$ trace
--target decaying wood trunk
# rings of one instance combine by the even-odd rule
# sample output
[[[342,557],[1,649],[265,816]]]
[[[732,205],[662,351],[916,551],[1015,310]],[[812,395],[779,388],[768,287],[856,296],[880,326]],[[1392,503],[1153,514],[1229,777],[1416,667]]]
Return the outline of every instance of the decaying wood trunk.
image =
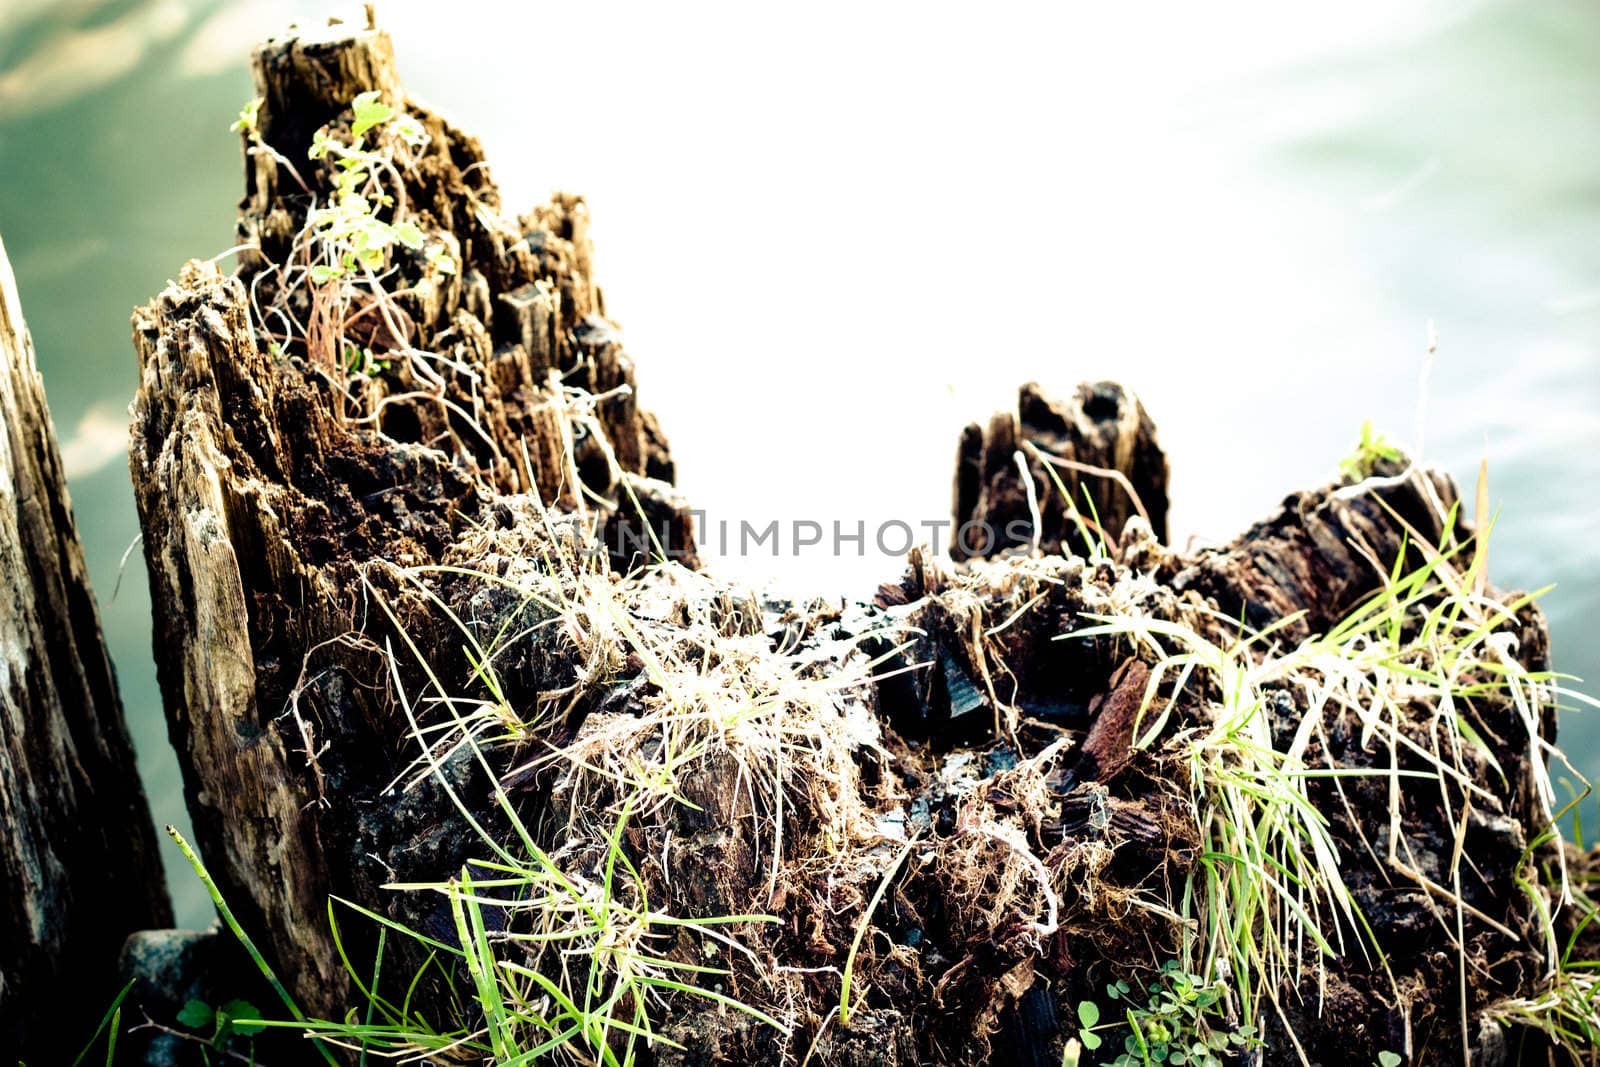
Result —
[[[665,552],[693,564],[688,513],[668,483],[673,469],[664,437],[633,397],[633,373],[592,277],[585,204],[563,195],[518,220],[504,218],[478,142],[402,97],[388,35],[372,28],[336,27],[329,33],[271,40],[254,54],[262,150],[252,156],[240,234],[260,246],[233,279],[197,262],[133,321],[141,370],[130,459],[151,579],[157,668],[199,844],[234,905],[260,931],[310,1008],[337,1015],[347,988],[325,915],[330,892],[365,900],[421,850],[454,856],[438,795],[410,821],[394,817],[391,784],[414,756],[405,721],[393,710],[385,662],[361,625],[377,612],[363,583],[391,581],[366,566],[376,560],[413,567],[443,562],[457,539],[511,519],[495,495],[530,490],[552,505],[600,513],[619,566],[647,552],[641,513]],[[418,257],[404,268],[418,275],[367,345],[394,345],[396,328],[417,348],[446,355],[442,370],[396,358],[390,372],[356,384],[374,417],[351,416],[337,364],[307,333],[266,343],[249,318],[286,284],[280,271],[312,205],[301,179],[326,199],[335,171],[306,161],[313,133],[331,121],[348,129],[350,100],[368,90],[420,117],[431,140],[404,187],[411,220],[451,251],[450,272]],[[288,306],[312,323],[317,307]]]
[[[514,809],[542,853],[587,887],[620,849],[650,906],[672,916],[774,916],[737,930],[749,955],[730,954],[680,925],[649,941],[687,975],[718,958],[718,986],[786,1019],[776,1028],[679,989],[654,993],[668,1044],[649,1051],[656,1063],[1060,1063],[1076,1002],[1133,967],[1178,954],[1184,928],[1171,893],[1206,857],[1179,750],[1132,743],[1159,656],[1147,645],[1084,629],[1121,607],[1237,645],[1244,624],[1291,648],[1382,585],[1398,557],[1438,541],[1456,489],[1441,475],[1388,469],[1389,481],[1303,492],[1227,547],[1188,557],[1166,548],[1167,466],[1151,419],[1133,394],[1109,382],[1083,386],[1064,403],[1025,386],[1018,409],[965,432],[957,459],[956,522],[990,531],[954,566],[913,553],[907,573],[866,604],[777,603],[694,571],[692,534],[660,430],[634,399],[632,370],[594,284],[583,201],[565,195],[515,221],[504,218],[478,143],[403,96],[387,36],[368,26],[269,41],[254,57],[261,106],[239,229],[255,247],[233,278],[197,261],[133,321],[141,369],[130,458],[151,576],[158,671],[200,844],[232,905],[308,1009],[338,1019],[353,1002],[325,917],[329,894],[357,901],[444,943],[458,936],[436,897],[383,891],[384,884],[448,880],[483,849],[459,808],[510,842],[501,814]],[[1381,1050],[1418,1050],[1409,1027],[1428,1025],[1424,1060],[1460,1059],[1449,938],[1426,883],[1409,883],[1369,845],[1398,832],[1421,871],[1448,869],[1457,832],[1475,842],[1461,928],[1486,977],[1464,995],[1478,1019],[1492,999],[1533,989],[1539,961],[1521,940],[1533,913],[1513,876],[1542,816],[1523,759],[1537,741],[1504,705],[1484,705],[1493,750],[1473,775],[1501,767],[1514,789],[1477,797],[1460,832],[1450,802],[1308,789],[1347,862],[1347,882],[1386,949],[1388,971],[1352,955],[1266,1020],[1276,1063],[1291,1060],[1285,1025],[1336,1060],[1369,1061]],[[366,91],[411,113],[428,137],[395,178],[421,247],[391,249],[393,278],[349,294],[309,278],[308,214],[334,194],[333,165],[306,157],[319,136],[349,137],[352,100]],[[623,784],[664,757],[666,722],[711,724],[682,749],[675,789],[636,805]],[[1377,758],[1349,723],[1333,720],[1316,739],[1330,766],[1367,767]],[[1543,620],[1522,607],[1516,637],[1529,669],[1545,666]],[[1204,725],[1208,692],[1201,683],[1166,692],[1186,726]],[[1271,693],[1272,729],[1287,730],[1308,697],[1287,683]],[[605,961],[575,950],[553,965],[531,948],[521,964],[564,976]],[[480,764],[459,714],[465,707],[500,738]],[[849,960],[863,990],[845,1020],[839,979]],[[606,533],[598,559],[576,563],[582,530]],[[382,357],[369,372],[344,363],[347,348]],[[629,571],[661,552],[689,565]],[[621,812],[614,838],[594,834],[597,817]],[[473,1010],[439,995],[437,1012]]]
[[[66,489],[65,478],[11,267],[0,244],[0,827],[0,1047],[51,1062],[61,1051],[45,1052],[44,1038],[59,1036],[53,1021],[67,1004],[93,1004],[109,990],[121,941],[133,930],[170,923],[170,911],[154,833],[124,719]]]

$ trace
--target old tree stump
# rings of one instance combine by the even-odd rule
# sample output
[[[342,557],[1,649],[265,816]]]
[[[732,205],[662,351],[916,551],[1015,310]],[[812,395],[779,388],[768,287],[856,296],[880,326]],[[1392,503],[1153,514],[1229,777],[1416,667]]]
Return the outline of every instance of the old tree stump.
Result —
[[[1064,401],[1024,385],[1016,408],[960,435],[954,473],[955,561],[913,552],[905,571],[863,602],[781,601],[702,573],[665,435],[638,400],[634,368],[596,282],[584,201],[572,195],[508,216],[477,141],[404,93],[388,36],[370,24],[290,32],[254,52],[257,101],[241,116],[246,168],[237,272],[195,260],[132,321],[140,372],[129,454],[152,590],[158,675],[199,847],[223,897],[304,1020],[259,1034],[200,1034],[157,997],[133,993],[167,1042],[146,1057],[235,1056],[271,1063],[403,1054],[428,1062],[740,1064],[1062,1063],[1075,1049],[1110,1061],[1132,1038],[1123,1004],[1183,985],[1204,1003],[1138,1033],[1193,1062],[1500,1062],[1550,1048],[1539,1012],[1559,980],[1548,948],[1577,930],[1589,860],[1551,836],[1554,716],[1545,627],[1536,607],[1487,584],[1479,542],[1447,475],[1368,455],[1343,482],[1297,493],[1229,545],[1183,554],[1166,546],[1168,462],[1139,398],[1115,382],[1085,384]],[[4,393],[5,745],[8,904],[1,1011],[14,1012],[75,970],[104,974],[123,934],[168,921],[151,843],[34,373],[9,297],[0,324]],[[257,975],[218,960],[205,988],[267,1007]]]
[[[1168,464],[1138,398],[1112,382],[1086,386],[1062,403],[1027,385],[1016,411],[965,431],[957,452],[954,519],[997,535],[961,545],[955,567],[920,555],[869,604],[777,603],[699,573],[665,438],[636,400],[634,374],[595,283],[583,201],[569,196],[507,218],[477,142],[404,95],[382,31],[341,27],[268,41],[253,57],[260,105],[246,123],[247,177],[237,275],[195,262],[134,321],[141,372],[131,461],[154,592],[159,673],[201,847],[232,906],[310,1015],[336,1021],[363,1004],[377,926],[356,909],[329,925],[330,895],[416,933],[387,936],[380,993],[391,1002],[413,973],[431,1025],[503,1060],[531,1047],[581,1063],[631,1053],[662,1062],[1060,1062],[1081,1003],[1116,979],[1149,982],[1162,959],[1203,962],[1226,991],[1210,1024],[1273,1061],[1504,1058],[1509,1009],[1548,979],[1540,918],[1520,879],[1551,900],[1550,799],[1542,770],[1553,713],[1474,689],[1471,740],[1438,748],[1437,701],[1408,693],[1372,722],[1327,697],[1328,660],[1294,666],[1383,587],[1403,614],[1459,600],[1504,634],[1502,666],[1535,687],[1546,656],[1539,614],[1483,585],[1449,478],[1376,460],[1368,481],[1298,493],[1231,545],[1186,556],[1165,548]],[[1195,743],[1240,709],[1255,730],[1255,783],[1289,791],[1313,828],[1287,831]],[[1242,920],[1267,949],[1200,949],[1211,885],[1275,884]],[[1232,815],[1279,844],[1223,865]],[[1162,625],[1217,661],[1185,673],[1147,626]],[[351,191],[380,252],[340,242]],[[1311,909],[1346,949],[1319,951],[1293,917]],[[1382,956],[1358,947],[1357,908]],[[1252,678],[1244,706],[1226,679]],[[1415,667],[1438,649],[1403,646]],[[1433,773],[1432,789],[1395,786]]]
[[[0,1045],[46,1062],[55,1058],[48,1041],[60,1035],[52,1021],[65,1004],[111,996],[113,967],[124,937],[138,929],[170,924],[171,915],[146,799],[139,781],[110,663],[105,650],[48,410],[9,260],[0,244],[0,591],[0,891]]]

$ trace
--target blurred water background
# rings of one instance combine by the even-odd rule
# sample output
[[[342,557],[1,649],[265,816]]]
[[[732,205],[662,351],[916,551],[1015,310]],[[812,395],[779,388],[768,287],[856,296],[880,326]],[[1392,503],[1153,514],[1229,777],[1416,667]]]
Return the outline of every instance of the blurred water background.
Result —
[[[1140,391],[1172,456],[1176,539],[1226,540],[1292,489],[1328,479],[1367,419],[1471,485],[1485,456],[1498,521],[1490,570],[1504,587],[1559,586],[1545,598],[1558,668],[1600,681],[1600,498],[1600,7],[1585,1],[1338,5],[1221,4],[1157,15],[1148,8],[821,2],[798,6],[435,3],[382,2],[408,88],[483,139],[510,206],[525,207],[559,187],[590,197],[599,278],[640,366],[641,396],[668,428],[686,492],[713,520],[932,521],[947,516],[954,440],[962,424],[1012,402],[1017,384],[1117,377]],[[238,140],[226,130],[249,93],[248,47],[314,5],[264,0],[5,0],[0,6],[0,222],[39,355],[112,653],[157,821],[185,822],[151,661],[147,589],[137,530],[125,459],[126,409],[136,381],[127,317],[189,259],[225,250],[241,182]],[[798,590],[864,594],[896,568],[868,543],[866,555],[713,557],[718,571]],[[1600,714],[1565,716],[1561,736],[1582,771],[1600,774]],[[192,876],[168,864],[181,922],[208,922],[209,905]],[[1440,343],[1419,421],[1419,380],[1431,321]]]

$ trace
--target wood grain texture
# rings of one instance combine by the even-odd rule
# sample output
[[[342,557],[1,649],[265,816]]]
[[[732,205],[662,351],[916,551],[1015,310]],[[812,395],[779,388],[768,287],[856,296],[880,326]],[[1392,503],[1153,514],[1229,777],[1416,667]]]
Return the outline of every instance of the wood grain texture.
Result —
[[[957,535],[951,545],[956,559],[989,557],[1011,547],[1028,546],[1035,532],[1043,552],[1088,551],[1079,526],[1115,545],[1131,518],[1142,517],[1159,542],[1167,539],[1168,465],[1151,418],[1132,391],[1112,381],[1080,384],[1066,401],[1048,397],[1036,383],[1020,387],[1017,411],[995,413],[987,427],[974,423],[965,428],[958,444],[953,505]],[[1038,532],[1034,530],[1034,508],[1038,511]],[[1032,484],[1023,481],[1024,464]]]
[[[430,782],[403,797],[389,788],[416,753],[381,649],[406,645],[374,603],[377,588],[402,616],[409,609],[393,568],[473,561],[449,554],[476,531],[513,522],[503,499],[534,492],[543,503],[594,512],[625,569],[631,513],[642,512],[662,539],[694,563],[688,509],[667,481],[673,470],[664,435],[635,399],[633,367],[593,280],[585,203],[563,194],[520,218],[504,218],[478,142],[402,94],[387,34],[372,28],[339,26],[270,39],[253,56],[262,138],[277,153],[248,156],[240,239],[255,245],[234,277],[195,261],[132,322],[142,376],[133,409],[131,468],[151,582],[157,669],[199,848],[227,897],[309,1011],[334,1018],[348,1005],[346,981],[326,920],[330,893],[382,907],[398,871],[426,878],[458,870],[471,835]],[[393,303],[412,346],[437,355],[442,377],[394,356],[390,372],[346,383],[309,340],[264,338],[249,311],[281,296],[298,316],[305,288],[276,291],[311,203],[299,181],[327,196],[335,175],[305,156],[319,127],[348,137],[349,101],[374,89],[423,123],[430,145],[404,176],[408,218],[459,256],[450,275],[397,253]],[[461,649],[418,610],[406,623],[450,679]],[[360,341],[392,356],[395,337],[378,334]],[[363,422],[345,386],[382,415]]]
[[[171,924],[170,910],[152,826],[90,587],[55,437],[11,268],[0,244],[0,827],[0,1046],[36,1049],[42,1028],[51,1027],[49,1009],[66,999],[87,1004],[109,988],[122,939],[139,928]]]

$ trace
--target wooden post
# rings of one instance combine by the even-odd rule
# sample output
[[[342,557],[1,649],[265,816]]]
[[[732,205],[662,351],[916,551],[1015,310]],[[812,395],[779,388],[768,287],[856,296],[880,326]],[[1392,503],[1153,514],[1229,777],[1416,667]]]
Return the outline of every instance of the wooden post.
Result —
[[[109,999],[117,954],[127,934],[145,927],[170,925],[171,915],[155,837],[122,711],[70,505],[63,469],[13,274],[0,243],[0,828],[0,1047],[40,1052],[45,1030],[59,1041],[61,1012],[68,1003],[86,1017],[98,1012],[101,994]]]

